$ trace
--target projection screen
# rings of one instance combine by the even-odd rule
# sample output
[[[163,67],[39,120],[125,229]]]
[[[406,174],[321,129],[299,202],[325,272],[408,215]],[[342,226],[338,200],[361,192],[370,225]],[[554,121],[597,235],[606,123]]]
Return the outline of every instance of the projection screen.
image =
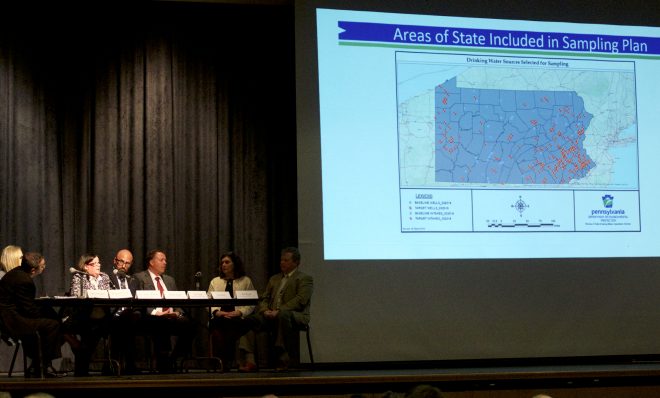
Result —
[[[573,17],[570,22],[530,20],[522,13],[485,18],[446,3],[431,11],[425,1],[416,13],[415,2],[383,11],[374,7],[347,10],[344,3],[297,3],[296,17],[299,213],[299,237],[304,269],[315,277],[312,320],[315,354],[320,362],[379,362],[654,355],[660,348],[655,336],[660,327],[658,310],[660,211],[654,202],[659,196],[660,102],[655,98],[660,89],[660,28],[629,21],[624,25],[585,23]]]

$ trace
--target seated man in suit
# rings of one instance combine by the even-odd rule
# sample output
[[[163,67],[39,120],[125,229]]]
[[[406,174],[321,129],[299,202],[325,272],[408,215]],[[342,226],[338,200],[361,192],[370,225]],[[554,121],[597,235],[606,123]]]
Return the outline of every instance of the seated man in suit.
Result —
[[[114,268],[112,273],[110,274],[110,278],[115,289],[129,289],[134,296],[136,291],[139,287],[139,282],[130,275],[130,270],[133,263],[133,256],[130,250],[122,249],[117,252],[113,261]]]
[[[177,361],[190,355],[194,331],[192,323],[180,308],[160,307],[156,308],[148,308],[143,324],[146,332],[153,335],[157,366],[160,373],[170,373]],[[134,278],[138,280],[141,290],[158,290],[163,297],[165,290],[178,291],[174,277],[165,274],[167,266],[166,254],[160,250],[152,250],[146,255],[147,270],[134,274]],[[175,346],[171,350],[170,336],[178,336]]]
[[[274,351],[277,359],[276,370],[283,371],[288,369],[290,359],[289,354],[294,343],[298,342],[297,335],[301,325],[307,325],[310,320],[310,307],[313,290],[313,278],[298,269],[301,257],[298,249],[294,247],[287,247],[281,251],[280,262],[281,272],[271,277],[261,298],[256,313],[251,315],[247,319],[254,331],[269,330],[274,334]],[[241,349],[246,351],[245,358],[253,358],[254,346],[248,339],[243,338],[241,342]],[[255,371],[256,365],[248,360],[239,370],[244,371]]]
[[[8,333],[21,339],[26,355],[32,359],[32,364],[25,377],[41,375],[41,365],[42,361],[48,369],[43,369],[47,376],[56,376],[50,367],[51,360],[61,357],[61,346],[62,342],[61,323],[57,314],[51,307],[42,306],[35,300],[36,294],[36,287],[33,279],[42,273],[46,267],[46,261],[40,253],[25,253],[21,261],[21,265],[8,272],[0,281],[0,321]],[[35,331],[39,333],[42,347],[38,346]],[[43,362],[39,355],[40,351],[43,356]]]
[[[110,326],[112,338],[113,358],[123,364],[123,374],[134,374],[138,372],[135,365],[135,332],[138,327],[141,316],[140,310],[132,308],[118,308],[114,313]],[[120,249],[116,254],[113,260],[114,269],[110,276],[110,278],[114,289],[129,289],[133,297],[140,286],[138,280],[130,275],[130,270],[133,263],[133,256],[130,250],[124,249]]]

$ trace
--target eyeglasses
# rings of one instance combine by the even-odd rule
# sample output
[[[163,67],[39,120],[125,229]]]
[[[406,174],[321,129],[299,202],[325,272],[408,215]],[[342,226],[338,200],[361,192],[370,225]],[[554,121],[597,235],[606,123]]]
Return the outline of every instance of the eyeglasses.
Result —
[[[128,261],[126,261],[119,259],[115,258],[115,262],[119,265],[124,265],[129,266],[133,263],[132,262]]]

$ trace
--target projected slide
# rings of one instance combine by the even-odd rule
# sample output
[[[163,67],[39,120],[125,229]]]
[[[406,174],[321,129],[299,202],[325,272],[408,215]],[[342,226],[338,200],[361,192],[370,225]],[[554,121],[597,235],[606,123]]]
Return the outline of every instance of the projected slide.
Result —
[[[660,196],[655,170],[660,170],[660,120],[657,96],[660,91],[660,33],[658,28],[499,20],[317,9],[320,125],[322,164],[324,255],[326,259],[616,257],[660,255],[652,240],[660,230],[660,213],[652,203]]]
[[[396,52],[401,187],[403,212],[402,227],[403,231],[456,230],[512,231],[581,230],[607,231],[639,230],[639,219],[631,219],[620,212],[603,213],[594,218],[582,218],[577,228],[574,222],[575,198],[560,190],[597,190],[607,197],[609,209],[613,206],[612,190],[627,190],[616,199],[620,209],[625,197],[627,207],[638,208],[637,190],[638,182],[637,136],[634,63],[629,61],[604,61],[519,57],[506,57]],[[479,205],[474,207],[474,200],[463,201],[460,210],[455,204],[449,211],[448,200],[439,208],[414,198],[418,195],[434,195],[420,188],[476,188]],[[540,203],[545,209],[530,222],[530,205],[522,199],[530,189],[544,189],[545,201]],[[453,221],[457,211],[480,215],[473,225]],[[488,214],[478,214],[484,204],[489,208]],[[512,190],[502,196],[501,189]]]

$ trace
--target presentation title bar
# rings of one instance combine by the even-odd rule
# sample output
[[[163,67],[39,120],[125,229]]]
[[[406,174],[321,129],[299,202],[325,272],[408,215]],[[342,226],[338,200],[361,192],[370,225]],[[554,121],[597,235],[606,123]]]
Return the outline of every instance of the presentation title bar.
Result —
[[[362,22],[338,21],[338,26],[344,31],[339,33],[339,40],[354,41],[397,43],[431,45],[444,45],[489,48],[524,49],[586,52],[592,53],[651,55],[660,55],[660,38],[655,37],[621,36],[564,33],[496,30],[408,25],[389,24]]]

